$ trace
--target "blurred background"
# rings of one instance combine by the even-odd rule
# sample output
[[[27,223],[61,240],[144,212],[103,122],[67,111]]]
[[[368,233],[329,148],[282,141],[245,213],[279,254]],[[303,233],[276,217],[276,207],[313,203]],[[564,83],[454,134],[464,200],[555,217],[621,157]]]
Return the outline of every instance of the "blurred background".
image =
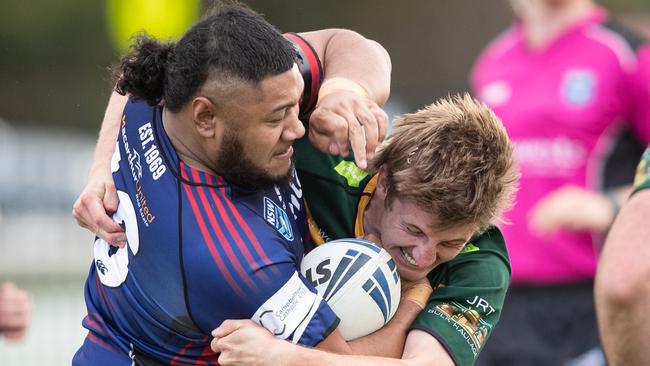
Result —
[[[138,29],[144,18],[152,17],[166,20],[150,23],[166,32],[182,31],[188,19],[210,7],[213,2],[196,0],[66,1],[60,2],[1,0],[0,5],[0,166],[6,167],[0,172],[0,283],[9,280],[33,294],[34,315],[28,337],[14,344],[0,338],[0,365],[67,365],[86,334],[80,323],[84,315],[83,282],[91,261],[93,236],[77,227],[70,213],[73,202],[83,186],[103,112],[112,84],[110,66],[116,63],[131,30]],[[243,1],[262,14],[282,31],[305,31],[329,27],[351,28],[379,42],[391,53],[393,65],[392,94],[387,108],[390,115],[413,110],[449,93],[467,91],[467,74],[475,58],[487,43],[512,21],[512,13],[508,1],[432,0],[388,1],[384,0],[274,1]],[[650,2],[646,0],[609,0],[599,2],[630,27],[650,36]]]

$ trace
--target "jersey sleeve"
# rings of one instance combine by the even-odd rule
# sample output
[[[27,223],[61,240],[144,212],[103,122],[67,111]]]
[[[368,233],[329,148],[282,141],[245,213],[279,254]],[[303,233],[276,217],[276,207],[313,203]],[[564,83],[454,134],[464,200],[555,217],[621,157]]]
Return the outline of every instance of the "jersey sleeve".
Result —
[[[240,220],[236,218],[221,228],[221,242],[198,239],[184,248],[184,263],[188,293],[187,300],[193,320],[207,334],[227,319],[251,319],[273,333],[276,337],[308,346],[314,346],[326,338],[338,326],[338,318],[309,282],[300,275],[298,269],[303,250],[301,239],[289,244],[280,233],[254,214],[248,214],[242,209]]]
[[[304,81],[304,89],[299,108],[299,118],[305,122],[317,104],[318,94],[323,77],[322,65],[318,56],[310,44],[302,37],[295,33],[285,33],[285,38],[291,42],[297,53],[297,63]]]
[[[410,328],[427,332],[441,342],[457,365],[473,365],[482,347],[499,319],[510,280],[511,271],[504,240],[498,228],[492,228],[469,243],[460,255],[450,262],[445,270],[436,272],[430,277],[434,290],[425,308]]]

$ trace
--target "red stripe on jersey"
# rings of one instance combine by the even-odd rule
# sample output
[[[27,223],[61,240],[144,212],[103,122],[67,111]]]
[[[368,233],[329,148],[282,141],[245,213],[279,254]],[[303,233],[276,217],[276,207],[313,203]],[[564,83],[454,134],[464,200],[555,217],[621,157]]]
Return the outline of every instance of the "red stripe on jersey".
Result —
[[[246,295],[236,282],[227,269],[216,250],[216,248],[207,230],[206,224],[203,219],[199,208],[190,187],[186,183],[184,186],[185,191],[191,205],[194,216],[196,219],[207,247],[212,257],[218,268],[223,275],[230,286],[241,298],[246,298]],[[181,167],[181,175],[184,180],[189,180],[185,170],[186,165],[182,162]]]
[[[88,340],[101,347],[107,350],[109,350],[115,352],[118,350],[91,332],[90,331],[87,335]]]
[[[257,255],[259,256],[264,264],[270,267],[275,274],[279,274],[278,270],[275,266],[271,265],[272,261],[268,257],[265,251],[250,228],[247,223],[242,217],[236,209],[230,200],[227,200],[226,203],[228,207],[242,229],[253,246]],[[221,187],[222,194],[225,194],[225,188]]]
[[[310,70],[312,74],[311,83],[311,93],[309,102],[306,108],[308,111],[314,107],[317,100],[318,93],[320,86],[321,77],[318,58],[309,44],[305,40],[298,36],[293,34],[288,33],[284,35],[284,36],[289,38],[297,44],[305,55],[309,64]]]
[[[182,365],[178,363],[181,362],[180,358],[184,355],[193,343],[194,342],[189,342],[176,354],[170,362],[169,366],[173,366]]]
[[[238,231],[234,226],[232,220],[229,219],[224,221],[239,250],[241,251],[252,268],[256,262],[249,250],[248,246],[243,241]],[[238,210],[234,207],[229,199],[223,200],[229,205],[231,213],[235,216],[240,227],[245,233],[247,228],[249,233],[250,231],[245,221],[241,220]],[[210,190],[211,198],[216,202],[217,208],[221,217],[228,217],[224,206],[221,199],[217,195],[216,190]],[[258,254],[265,266],[271,263],[263,252],[262,255]],[[265,283],[270,283],[270,279],[265,272],[259,272],[260,275]],[[223,197],[227,197],[224,187],[220,188]],[[256,239],[254,235],[252,237],[255,241],[250,240],[251,236],[248,236],[250,242],[255,246]],[[212,185],[212,178],[217,178],[208,176],[209,182]]]
[[[206,213],[209,221],[219,241],[225,245],[220,245],[225,251],[230,262],[234,267],[239,276],[249,287],[255,291],[258,290],[257,286],[252,280],[249,274],[244,269],[241,264],[240,258],[235,254],[231,246],[231,241],[227,240],[213,212],[204,192],[206,188],[202,187],[197,187],[197,191],[201,202]],[[224,215],[220,217],[220,221],[228,225],[232,225],[230,218]],[[196,181],[200,181],[200,178],[197,170],[190,168],[191,174]],[[217,196],[215,202],[215,204],[219,198]],[[212,242],[211,245],[215,245]]]
[[[98,345],[108,350],[115,351],[116,347],[108,343],[97,335],[94,333],[97,333],[101,335],[109,338],[113,338],[111,334],[106,331],[103,321],[97,321],[93,318],[96,317],[102,319],[98,313],[94,312],[89,312],[87,316],[85,317],[86,325],[90,328],[87,336],[89,340]]]

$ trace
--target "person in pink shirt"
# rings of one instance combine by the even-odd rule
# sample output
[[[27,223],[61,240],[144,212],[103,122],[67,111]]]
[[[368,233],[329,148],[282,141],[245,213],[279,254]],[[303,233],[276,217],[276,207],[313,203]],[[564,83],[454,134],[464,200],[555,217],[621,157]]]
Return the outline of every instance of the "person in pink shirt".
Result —
[[[517,18],[513,25],[491,42],[479,57],[471,74],[471,85],[476,96],[491,107],[502,120],[515,147],[515,153],[522,175],[514,209],[506,215],[511,224],[502,226],[512,263],[512,284],[501,319],[479,361],[478,365],[582,365],[605,364],[599,346],[593,301],[593,282],[600,243],[632,181],[635,165],[650,137],[650,45],[609,18],[607,12],[590,0],[511,0]]]

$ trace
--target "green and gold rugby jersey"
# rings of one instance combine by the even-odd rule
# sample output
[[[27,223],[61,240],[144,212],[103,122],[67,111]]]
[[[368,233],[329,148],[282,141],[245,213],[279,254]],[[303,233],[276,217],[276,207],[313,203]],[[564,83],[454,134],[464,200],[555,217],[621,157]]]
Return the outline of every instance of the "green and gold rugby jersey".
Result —
[[[457,365],[473,365],[481,348],[498,321],[510,279],[510,265],[504,240],[498,228],[493,227],[472,239],[456,258],[435,268],[428,276],[434,290],[425,308],[410,328],[426,331],[440,341],[447,350]],[[374,192],[376,179],[357,167],[351,155],[345,158],[326,155],[313,148],[306,137],[294,142],[296,167],[310,213],[309,224],[311,237],[317,244],[341,238],[357,237],[363,234],[361,219],[366,206]]]

